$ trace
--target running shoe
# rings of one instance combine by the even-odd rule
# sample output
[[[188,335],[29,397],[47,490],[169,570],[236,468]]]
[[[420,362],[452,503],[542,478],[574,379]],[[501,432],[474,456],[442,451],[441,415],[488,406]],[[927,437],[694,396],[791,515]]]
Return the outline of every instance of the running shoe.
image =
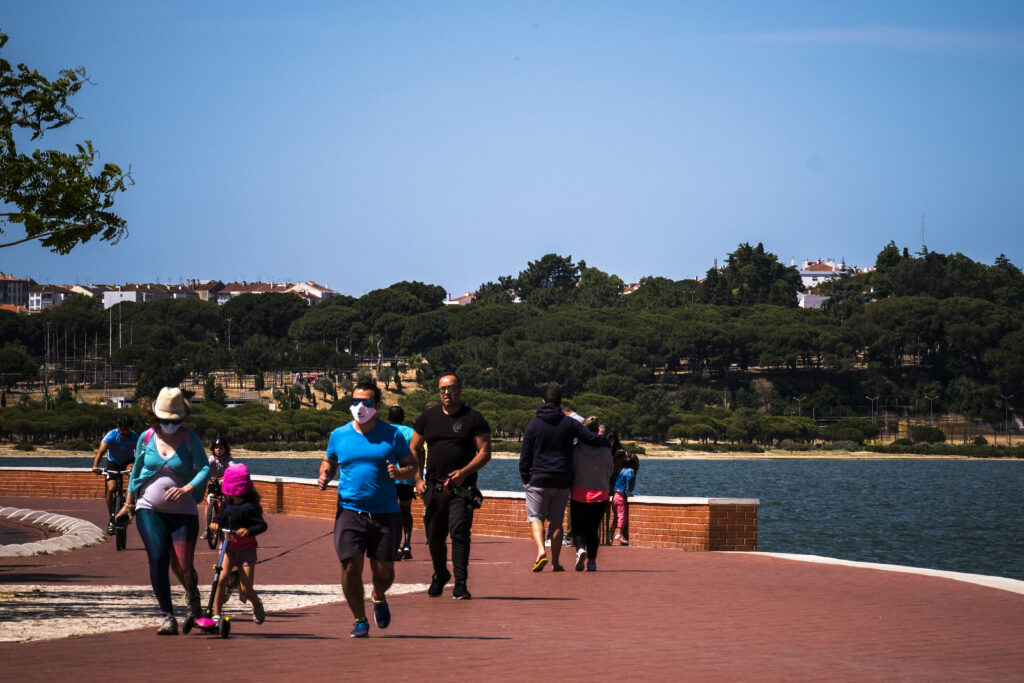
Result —
[[[265,620],[265,612],[263,604],[260,599],[256,599],[252,605],[252,613],[254,618],[254,622],[258,625],[263,623]]]
[[[364,638],[369,636],[369,622],[364,618],[354,622],[353,630],[350,633],[350,637],[355,638]]]
[[[585,548],[579,548],[576,553],[575,570],[579,572],[579,571],[583,571],[587,558],[587,552]]]
[[[390,609],[385,597],[378,601],[371,598],[375,621],[378,628],[385,629],[389,626],[391,618]]]
[[[411,552],[411,548],[409,546],[405,546],[402,550],[402,555],[403,559],[409,560],[414,559]]]
[[[444,587],[451,577],[449,572],[445,571],[443,575],[439,575],[435,573],[432,577],[432,581],[428,590],[428,597],[437,597],[441,595]]]
[[[586,571],[591,572],[596,572],[597,568],[596,559],[588,559],[587,564]]]
[[[166,614],[157,632],[158,635],[178,635],[178,623],[173,614]]]
[[[455,582],[453,589],[453,599],[461,600],[466,599],[471,599],[472,597],[466,586],[465,582]]]
[[[112,518],[107,526],[106,532],[108,536],[113,536],[115,532],[115,524]]]
[[[398,562],[402,561],[403,557],[403,554],[401,548],[397,549],[394,558],[394,562]]]

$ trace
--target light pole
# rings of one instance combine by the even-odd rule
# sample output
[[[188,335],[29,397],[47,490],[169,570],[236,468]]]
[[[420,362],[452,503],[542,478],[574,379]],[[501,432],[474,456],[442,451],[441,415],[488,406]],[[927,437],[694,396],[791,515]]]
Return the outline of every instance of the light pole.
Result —
[[[874,425],[875,421],[874,408],[875,401],[878,401],[879,396],[872,397],[868,396],[864,396],[871,402],[871,420]]]
[[[1006,430],[1007,438],[1007,445],[1010,446],[1010,437],[1008,417],[1008,400],[1014,397],[1014,395],[1007,396],[1000,394],[1004,401],[1004,429]]]
[[[933,413],[933,402],[938,397],[925,395],[924,398],[930,401],[930,412],[929,416],[931,425],[934,426]]]
[[[792,400],[798,401],[798,416],[802,416],[802,401],[806,399],[807,397],[805,396],[798,398],[794,396],[793,395]]]
[[[225,320],[227,320],[228,326],[228,351],[232,350],[231,349],[231,325],[232,319],[233,318],[229,317]]]

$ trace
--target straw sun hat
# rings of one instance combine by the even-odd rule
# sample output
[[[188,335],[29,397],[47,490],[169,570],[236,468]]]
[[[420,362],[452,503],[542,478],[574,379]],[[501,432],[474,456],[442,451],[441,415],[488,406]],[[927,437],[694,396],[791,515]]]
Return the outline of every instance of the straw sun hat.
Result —
[[[183,419],[188,415],[189,407],[180,389],[176,387],[163,387],[152,407],[154,415],[158,418],[164,420],[178,420]]]

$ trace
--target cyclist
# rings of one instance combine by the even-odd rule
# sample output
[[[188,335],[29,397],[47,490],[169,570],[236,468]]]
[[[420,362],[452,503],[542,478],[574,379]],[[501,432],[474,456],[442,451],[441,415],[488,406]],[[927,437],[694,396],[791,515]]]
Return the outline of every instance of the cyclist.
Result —
[[[114,535],[113,508],[113,492],[115,488],[114,477],[120,477],[123,472],[130,469],[134,462],[136,446],[139,436],[132,428],[133,421],[129,415],[121,413],[117,415],[115,422],[116,428],[107,433],[103,438],[93,463],[92,473],[105,475],[105,487],[104,496],[110,517],[107,527],[108,535]],[[106,454],[104,466],[100,464]]]
[[[207,503],[212,496],[221,494],[221,481],[224,475],[226,468],[233,463],[230,451],[230,444],[226,438],[218,436],[213,442],[211,448],[212,453],[208,459],[210,466],[210,477],[207,492]]]

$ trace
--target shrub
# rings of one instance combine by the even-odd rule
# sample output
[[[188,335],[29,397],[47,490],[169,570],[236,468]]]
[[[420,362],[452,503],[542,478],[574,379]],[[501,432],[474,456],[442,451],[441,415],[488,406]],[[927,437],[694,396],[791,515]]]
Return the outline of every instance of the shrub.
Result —
[[[980,435],[975,438],[973,442],[975,446],[988,446],[988,441],[984,436]]]
[[[816,448],[814,444],[807,442],[795,441],[791,439],[783,439],[777,446],[779,449],[795,451],[806,451],[813,450]]]
[[[916,425],[910,429],[910,438],[915,443],[941,443],[945,442],[945,435],[940,429],[926,425]]]
[[[97,450],[98,446],[95,446],[88,441],[81,439],[77,439],[66,443],[63,445],[65,449],[73,451],[86,451],[91,452]]]
[[[627,453],[634,454],[642,455],[646,454],[646,449],[643,447],[633,442],[622,442],[622,447]]]
[[[912,439],[904,437],[896,439],[892,442],[892,446],[911,446],[915,443]]]
[[[35,451],[36,447],[30,443],[17,443],[13,448],[18,451]]]

